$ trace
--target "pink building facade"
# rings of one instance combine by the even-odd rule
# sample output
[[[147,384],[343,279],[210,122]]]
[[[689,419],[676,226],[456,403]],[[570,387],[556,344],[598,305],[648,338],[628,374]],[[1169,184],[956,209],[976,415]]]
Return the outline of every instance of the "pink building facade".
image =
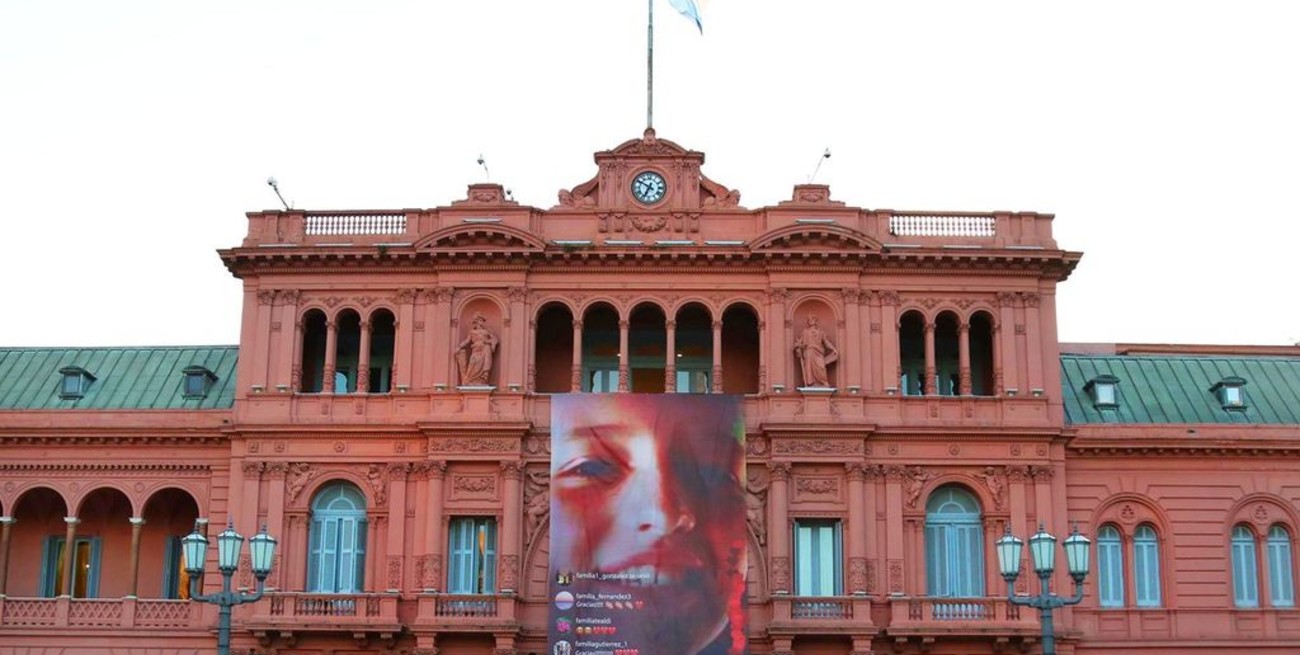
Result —
[[[215,607],[190,601],[177,541],[197,523],[212,537],[228,524],[249,536],[265,525],[280,543],[266,598],[235,610],[235,652],[310,655],[357,653],[540,655],[546,653],[550,397],[565,392],[743,394],[747,428],[748,640],[754,655],[968,654],[1038,652],[1038,612],[1008,604],[993,545],[1007,529],[1024,539],[1041,525],[1062,538],[1076,525],[1096,544],[1084,602],[1057,614],[1061,653],[1293,653],[1300,649],[1300,614],[1294,603],[1300,466],[1300,349],[1063,345],[1057,338],[1055,293],[1082,258],[1054,242],[1051,215],[1025,212],[911,212],[848,207],[822,185],[798,185],[789,201],[753,210],[740,205],[740,193],[703,175],[704,155],[648,133],[595,156],[597,172],[546,209],[519,205],[494,184],[470,184],[466,198],[429,210],[253,212],[244,242],[219,254],[245,291],[239,348],[0,350],[0,653],[204,653],[214,651]],[[807,537],[831,539],[835,557],[811,563]],[[810,334],[825,365],[808,367]],[[1068,594],[1070,578],[1059,569],[1053,589]],[[245,560],[235,582],[254,584]],[[211,561],[204,590],[220,586]],[[1026,570],[1017,591],[1037,587]]]

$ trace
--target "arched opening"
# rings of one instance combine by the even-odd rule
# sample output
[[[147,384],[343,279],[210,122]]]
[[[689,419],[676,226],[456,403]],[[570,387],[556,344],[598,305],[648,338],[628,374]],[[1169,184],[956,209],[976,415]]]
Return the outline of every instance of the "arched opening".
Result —
[[[131,527],[132,507],[130,501],[121,491],[111,488],[99,488],[87,495],[75,515],[81,520],[77,526],[72,569],[73,597],[121,597],[129,594],[133,582],[130,578],[131,564]],[[53,568],[48,583],[57,584],[62,569],[56,561],[52,561]],[[62,538],[56,549],[62,551]]]
[[[1254,532],[1248,526],[1239,524],[1233,528],[1231,536],[1231,559],[1234,600],[1235,607],[1248,608],[1255,608],[1259,606],[1258,576],[1258,568],[1256,552],[1256,538]]]
[[[61,495],[49,488],[35,488],[24,493],[15,503],[11,515],[17,520],[12,527],[9,559],[6,574],[6,588],[0,591],[16,597],[56,596],[63,592],[61,568],[62,542],[66,533],[65,519],[70,513]],[[47,582],[46,577],[51,574],[44,569],[52,562],[61,569],[54,574],[56,579]]]
[[[679,393],[709,393],[712,389],[712,373],[713,351],[711,315],[704,306],[692,302],[677,312],[675,338],[675,390]]]
[[[1270,527],[1267,538],[1269,592],[1272,607],[1295,607],[1295,598],[1291,539],[1291,534],[1287,528],[1280,524],[1275,524]]]
[[[628,362],[630,391],[641,393],[664,393],[666,386],[665,381],[667,348],[666,318],[662,309],[656,305],[644,302],[632,311],[629,327],[629,345]]]
[[[900,387],[902,395],[923,395],[930,392],[925,379],[925,317],[918,311],[913,310],[904,313],[899,322]]]
[[[312,498],[307,581],[307,591],[321,593],[359,593],[363,590],[366,541],[366,504],[364,496],[355,485],[341,480],[324,485]]]
[[[394,358],[396,319],[392,312],[386,309],[378,309],[370,316],[370,334],[367,393],[387,393],[391,390],[392,380],[392,370]]]
[[[1135,593],[1137,607],[1161,607],[1160,560],[1158,535],[1156,530],[1151,524],[1145,523],[1138,526],[1134,534],[1133,546],[1134,550]]]
[[[1125,594],[1123,546],[1119,530],[1113,525],[1107,524],[1098,529],[1097,538],[1098,599],[1100,607],[1123,607]]]
[[[955,313],[942,311],[937,318],[935,324],[935,350],[936,388],[939,395],[952,396],[962,393],[960,386],[959,347],[959,320]]]
[[[752,308],[743,304],[736,304],[728,308],[723,314],[722,339],[723,391],[727,393],[742,393],[749,394],[760,393],[759,375],[760,367],[760,339],[758,319]]]
[[[141,534],[139,558],[140,566],[137,594],[143,598],[189,599],[189,579],[186,573],[180,539],[191,532],[199,515],[198,504],[186,491],[168,487],[153,494],[146,503],[143,514],[144,522]]]
[[[571,389],[571,382],[573,355],[573,315],[569,308],[561,303],[549,303],[539,312],[536,324],[534,350],[534,383],[535,391],[539,393],[568,393]]]
[[[582,333],[582,363],[583,373],[582,390],[589,392],[613,392],[618,390],[619,358],[619,317],[613,307],[603,303],[590,307],[584,315]]]
[[[302,338],[300,368],[301,375],[299,391],[306,393],[320,393],[323,388],[323,377],[326,355],[327,331],[325,314],[320,309],[311,309],[302,318]]]
[[[361,331],[360,315],[354,310],[348,309],[339,313],[336,322],[337,337],[335,347],[334,392],[339,394],[355,393],[357,389]]]
[[[971,317],[968,337],[969,342],[971,385],[970,394],[980,396],[990,396],[995,394],[995,376],[993,354],[993,321],[989,313],[980,311]]]
[[[984,596],[984,542],[979,505],[972,493],[957,485],[945,485],[935,490],[927,501],[925,537],[927,594],[931,596],[964,598]]]

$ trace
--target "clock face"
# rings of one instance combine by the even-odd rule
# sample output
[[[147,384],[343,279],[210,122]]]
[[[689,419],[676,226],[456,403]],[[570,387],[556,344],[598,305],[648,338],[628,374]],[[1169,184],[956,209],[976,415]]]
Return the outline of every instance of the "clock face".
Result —
[[[646,171],[637,175],[634,179],[631,186],[632,193],[636,200],[644,204],[653,204],[663,199],[666,193],[666,182],[660,174],[652,171]]]

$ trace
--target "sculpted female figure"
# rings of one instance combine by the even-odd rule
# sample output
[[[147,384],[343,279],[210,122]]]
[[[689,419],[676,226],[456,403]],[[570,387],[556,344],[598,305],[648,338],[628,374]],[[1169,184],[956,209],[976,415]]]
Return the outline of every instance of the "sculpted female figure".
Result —
[[[801,366],[803,387],[830,387],[827,367],[838,359],[838,351],[821,328],[816,314],[810,314],[807,318],[807,324],[796,341],[794,350]]]
[[[465,386],[485,386],[489,384],[489,377],[493,363],[493,354],[498,343],[497,337],[485,327],[486,319],[482,313],[475,313],[467,337],[458,345],[455,357],[460,376],[460,385]]]

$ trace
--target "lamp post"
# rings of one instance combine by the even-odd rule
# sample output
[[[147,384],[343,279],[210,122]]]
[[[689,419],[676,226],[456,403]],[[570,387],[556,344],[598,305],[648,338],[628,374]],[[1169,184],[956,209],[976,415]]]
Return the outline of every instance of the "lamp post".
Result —
[[[218,568],[223,578],[221,592],[205,595],[200,592],[209,541],[195,526],[195,530],[181,540],[185,561],[185,569],[190,577],[190,596],[193,601],[213,603],[219,606],[217,655],[230,655],[231,607],[258,600],[263,597],[265,580],[270,573],[277,541],[268,534],[265,525],[257,535],[249,539],[251,568],[257,582],[256,590],[250,594],[232,590],[232,578],[237,569],[244,538],[230,525],[217,536],[218,548]]]
[[[1041,592],[1035,596],[1015,596],[1014,583],[1019,574],[1019,568],[1024,542],[1010,533],[1010,528],[996,543],[1000,571],[1008,586],[1008,600],[1013,604],[1033,607],[1039,610],[1042,628],[1043,655],[1056,655],[1053,626],[1053,609],[1079,603],[1083,597],[1083,581],[1089,573],[1089,554],[1090,540],[1079,533],[1076,526],[1063,545],[1067,559],[1068,571],[1075,584],[1075,593],[1070,599],[1057,596],[1049,592],[1049,581],[1055,569],[1055,557],[1056,537],[1046,532],[1041,523],[1038,532],[1029,538],[1029,543],[1034,569],[1041,581]]]

